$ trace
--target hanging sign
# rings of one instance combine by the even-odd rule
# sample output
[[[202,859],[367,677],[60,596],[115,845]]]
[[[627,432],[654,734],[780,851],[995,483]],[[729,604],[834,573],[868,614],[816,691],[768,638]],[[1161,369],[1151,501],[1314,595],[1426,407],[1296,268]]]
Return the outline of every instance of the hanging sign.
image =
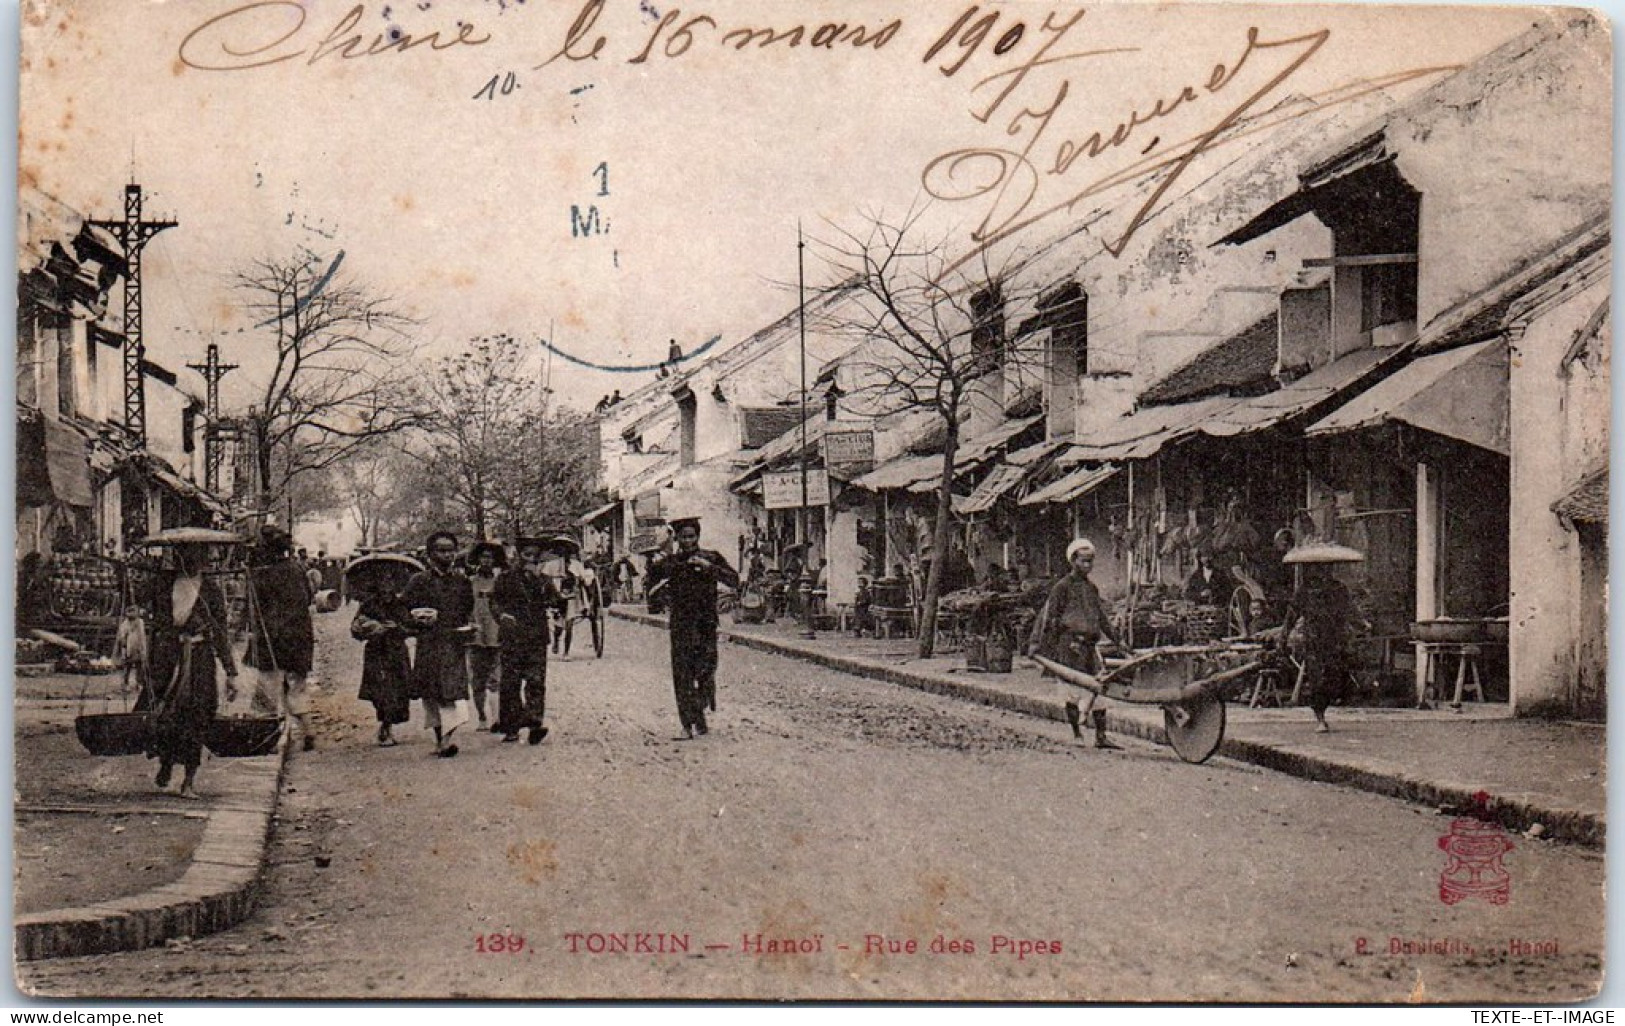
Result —
[[[800,470],[766,473],[762,476],[764,503],[766,509],[788,509],[802,507],[802,479]],[[830,496],[827,475],[823,469],[809,469],[806,474],[807,506],[828,506]]]
[[[874,433],[870,427],[856,430],[845,430],[837,432],[826,432],[823,438],[824,455],[826,466],[848,474],[861,474],[873,469],[875,458]]]

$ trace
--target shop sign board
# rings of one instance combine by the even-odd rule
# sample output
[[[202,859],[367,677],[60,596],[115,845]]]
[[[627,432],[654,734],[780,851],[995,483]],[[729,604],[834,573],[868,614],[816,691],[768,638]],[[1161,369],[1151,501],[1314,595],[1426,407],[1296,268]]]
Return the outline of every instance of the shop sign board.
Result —
[[[802,479],[800,470],[767,473],[762,476],[764,503],[766,509],[784,509],[799,508],[802,504]],[[809,469],[806,474],[807,488],[807,505],[812,506],[824,506],[829,504],[829,490],[827,474],[823,469]]]
[[[823,438],[825,462],[827,466],[853,474],[864,473],[874,468],[875,456],[874,434],[872,427],[863,429],[826,432]]]

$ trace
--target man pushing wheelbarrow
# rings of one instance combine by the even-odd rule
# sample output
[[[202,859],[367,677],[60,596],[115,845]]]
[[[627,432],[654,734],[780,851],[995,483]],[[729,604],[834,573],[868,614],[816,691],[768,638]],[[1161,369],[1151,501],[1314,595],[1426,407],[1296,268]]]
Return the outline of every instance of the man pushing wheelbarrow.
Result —
[[[1082,713],[1090,711],[1097,748],[1118,748],[1106,736],[1104,711],[1092,708],[1096,699],[1103,696],[1124,703],[1161,706],[1167,740],[1183,761],[1200,764],[1212,756],[1221,745],[1225,726],[1224,687],[1259,670],[1258,645],[1201,645],[1166,647],[1132,655],[1129,659],[1107,672],[1097,649],[1102,640],[1115,643],[1100,595],[1088,576],[1093,565],[1094,547],[1087,539],[1077,539],[1068,546],[1067,556],[1073,570],[1054,586],[1035,627],[1027,652],[1042,669],[1057,679],[1073,735],[1081,740]]]
[[[1102,663],[1097,647],[1101,640],[1113,641],[1108,615],[1098,590],[1089,577],[1095,557],[1095,546],[1087,539],[1079,538],[1069,544],[1065,553],[1071,570],[1055,584],[1036,621],[1028,648],[1028,656],[1045,658],[1093,677],[1101,677]],[[1107,738],[1105,709],[1093,709],[1098,694],[1057,675],[1057,682],[1074,737],[1082,740],[1082,714],[1089,710],[1095,733],[1094,744],[1098,749],[1115,750],[1120,747]]]

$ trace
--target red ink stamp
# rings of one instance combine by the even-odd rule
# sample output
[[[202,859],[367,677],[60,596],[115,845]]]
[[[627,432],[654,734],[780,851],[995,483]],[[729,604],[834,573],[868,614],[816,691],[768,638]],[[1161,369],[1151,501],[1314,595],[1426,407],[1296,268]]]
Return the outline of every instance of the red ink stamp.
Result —
[[[1479,898],[1499,907],[1510,901],[1511,878],[1502,861],[1505,854],[1515,847],[1501,826],[1493,820],[1488,810],[1489,795],[1482,791],[1474,795],[1475,810],[1471,815],[1453,820],[1449,831],[1437,840],[1438,847],[1448,855],[1448,861],[1439,878],[1440,900],[1447,905],[1454,905],[1467,898]]]

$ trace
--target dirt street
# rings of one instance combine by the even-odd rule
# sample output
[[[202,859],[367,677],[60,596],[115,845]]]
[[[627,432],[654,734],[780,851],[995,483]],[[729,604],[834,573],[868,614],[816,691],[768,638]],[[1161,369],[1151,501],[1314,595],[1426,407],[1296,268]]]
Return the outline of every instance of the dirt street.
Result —
[[[663,632],[612,620],[606,657],[557,660],[550,667],[549,736],[538,748],[469,733],[456,760],[435,760],[418,718],[395,749],[375,748],[370,707],[355,700],[360,648],[347,638],[349,610],[320,618],[320,749],[293,757],[260,911],[238,929],[168,950],[22,964],[20,984],[43,994],[175,997],[665,997],[927,999],[1550,1002],[1586,998],[1601,984],[1603,861],[1594,853],[1516,837],[1504,862],[1513,882],[1508,905],[1439,900],[1448,818],[1394,801],[1224,762],[1195,767],[1137,741],[1112,754],[1074,746],[1064,726],[972,706],[726,646],[711,736],[679,743]]]

